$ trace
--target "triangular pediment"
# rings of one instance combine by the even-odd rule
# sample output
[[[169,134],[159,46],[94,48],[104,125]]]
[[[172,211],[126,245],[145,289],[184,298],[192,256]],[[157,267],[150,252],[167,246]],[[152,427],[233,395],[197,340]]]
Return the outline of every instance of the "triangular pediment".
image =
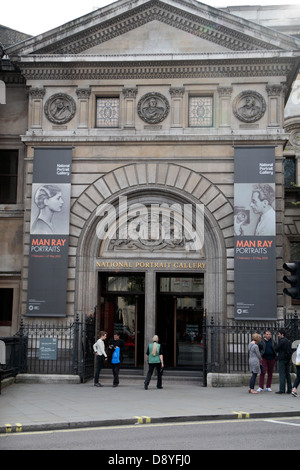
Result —
[[[226,52],[228,49],[219,44],[215,44],[205,39],[199,38],[186,31],[177,30],[172,26],[162,24],[157,19],[142,26],[138,27],[132,31],[126,32],[120,36],[110,39],[103,43],[97,45],[85,51],[84,54],[100,55],[116,55],[151,54],[155,55],[162,54],[184,54]]]
[[[296,39],[211,7],[193,0],[119,0],[119,1],[84,16],[13,47],[8,51],[10,55],[26,56],[34,54],[57,55],[123,55],[133,54],[196,53],[262,51],[279,50],[284,52],[300,48],[300,42]]]

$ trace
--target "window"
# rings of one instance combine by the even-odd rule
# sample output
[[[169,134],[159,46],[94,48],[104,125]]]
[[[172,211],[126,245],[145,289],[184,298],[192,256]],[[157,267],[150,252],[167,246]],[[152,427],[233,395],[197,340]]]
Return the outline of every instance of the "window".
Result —
[[[12,318],[13,296],[13,288],[0,288],[0,325],[3,326],[11,326],[12,322]]]
[[[189,127],[212,127],[213,123],[213,96],[191,96],[189,99]]]
[[[18,150],[0,150],[0,204],[15,204],[17,201],[17,196],[18,156]]]
[[[290,158],[286,158],[284,162],[284,175],[285,187],[291,187],[291,185],[296,183],[296,165],[295,158],[291,157]]]
[[[119,126],[120,102],[119,97],[103,97],[97,98],[96,107],[96,127],[101,128],[118,128]]]
[[[295,241],[293,242],[294,241],[290,242],[290,260],[293,261],[299,261],[300,259],[300,242]]]

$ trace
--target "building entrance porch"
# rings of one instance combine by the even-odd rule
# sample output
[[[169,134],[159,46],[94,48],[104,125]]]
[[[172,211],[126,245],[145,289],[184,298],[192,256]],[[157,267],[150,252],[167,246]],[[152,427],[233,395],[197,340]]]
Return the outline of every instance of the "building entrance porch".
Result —
[[[204,291],[204,274],[187,275],[147,273],[101,273],[99,275],[98,288],[98,314],[97,331],[104,330],[108,333],[108,341],[113,338],[114,332],[118,331],[125,344],[123,367],[141,369],[146,366],[145,361],[145,354],[147,346],[154,334],[158,334],[159,340],[163,347],[165,367],[182,370],[200,370],[203,361],[202,340],[202,330]]]

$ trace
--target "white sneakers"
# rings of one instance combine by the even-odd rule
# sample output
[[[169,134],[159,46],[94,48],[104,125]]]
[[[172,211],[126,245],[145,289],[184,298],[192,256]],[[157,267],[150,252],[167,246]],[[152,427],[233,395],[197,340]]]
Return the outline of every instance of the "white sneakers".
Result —
[[[270,388],[266,388],[265,390],[259,387],[257,390],[258,393],[259,391],[259,393],[264,391],[271,392],[272,392],[272,389]]]

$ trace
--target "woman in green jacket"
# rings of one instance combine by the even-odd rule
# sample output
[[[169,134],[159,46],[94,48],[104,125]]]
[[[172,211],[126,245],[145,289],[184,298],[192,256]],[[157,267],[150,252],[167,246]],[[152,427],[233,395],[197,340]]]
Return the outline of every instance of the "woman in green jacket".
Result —
[[[162,346],[158,343],[159,339],[157,335],[155,335],[152,340],[153,342],[148,346],[146,354],[146,359],[149,365],[147,376],[145,380],[144,385],[145,390],[147,390],[154,370],[156,367],[157,371],[157,388],[162,390],[162,373],[164,365],[163,361],[163,357]]]

